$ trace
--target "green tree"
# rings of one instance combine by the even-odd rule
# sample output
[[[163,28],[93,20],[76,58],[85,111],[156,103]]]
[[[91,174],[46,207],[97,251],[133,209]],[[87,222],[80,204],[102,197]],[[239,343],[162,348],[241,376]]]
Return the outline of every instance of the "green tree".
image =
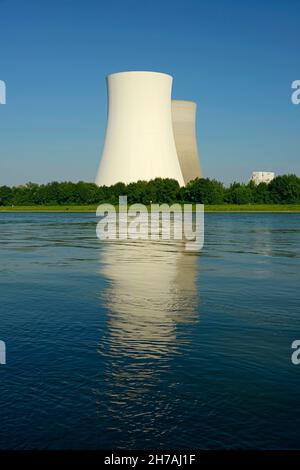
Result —
[[[148,198],[149,202],[158,203],[166,203],[171,204],[177,201],[177,198],[180,188],[178,181],[173,179],[168,178],[164,179],[160,178],[156,178],[148,182],[147,188]]]
[[[0,206],[4,206],[11,205],[12,203],[12,199],[13,193],[11,188],[7,186],[1,186],[0,189]]]
[[[81,204],[91,204],[99,202],[98,189],[97,185],[93,183],[88,183],[80,181],[75,185],[74,186],[74,193],[72,201]]]
[[[267,204],[272,202],[269,190],[268,184],[267,184],[263,182],[254,187],[253,203],[263,204]]]
[[[149,194],[148,183],[149,182],[143,181],[139,181],[134,183],[129,183],[126,188],[125,191],[124,195],[127,195],[128,199],[128,203],[131,204],[136,203],[149,204],[151,199],[151,195]]]
[[[289,204],[294,203],[300,203],[300,180],[297,176],[292,174],[293,175],[286,175],[278,176],[271,181],[268,188],[270,194],[271,200],[275,203],[285,203]]]
[[[226,192],[226,202],[228,202],[234,204],[248,204],[253,202],[254,195],[254,191],[252,183],[247,185],[238,183],[234,182],[236,183],[231,184],[227,191]]]
[[[194,180],[189,182],[186,187],[184,193],[184,199],[189,202],[207,204],[220,204],[224,202],[225,189],[222,183],[215,180],[211,180],[207,178],[197,178]]]

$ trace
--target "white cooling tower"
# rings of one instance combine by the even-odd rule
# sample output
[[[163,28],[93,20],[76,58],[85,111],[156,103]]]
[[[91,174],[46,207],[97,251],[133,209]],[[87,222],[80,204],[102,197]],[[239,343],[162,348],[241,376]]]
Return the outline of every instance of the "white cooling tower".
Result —
[[[172,100],[172,114],[173,128],[177,153],[185,184],[197,177],[202,177],[202,174],[197,147],[196,128],[196,103],[192,101],[176,100]]]
[[[172,125],[171,101],[172,77],[163,73],[134,71],[115,73],[107,76],[108,96],[108,120],[103,151],[96,180],[96,184],[100,186],[104,185],[109,186],[119,182],[129,183],[141,180],[150,180],[158,177],[176,179],[180,185],[184,185],[184,181],[177,155]]]

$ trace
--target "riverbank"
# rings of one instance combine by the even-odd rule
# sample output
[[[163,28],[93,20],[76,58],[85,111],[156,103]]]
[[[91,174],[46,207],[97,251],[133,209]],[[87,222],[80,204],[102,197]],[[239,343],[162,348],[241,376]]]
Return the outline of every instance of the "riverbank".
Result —
[[[300,212],[300,204],[246,204],[244,205],[226,204],[220,205],[205,205],[205,212]],[[64,213],[71,212],[69,213],[96,212],[98,205],[43,205],[21,206],[0,206],[0,212],[62,212]]]

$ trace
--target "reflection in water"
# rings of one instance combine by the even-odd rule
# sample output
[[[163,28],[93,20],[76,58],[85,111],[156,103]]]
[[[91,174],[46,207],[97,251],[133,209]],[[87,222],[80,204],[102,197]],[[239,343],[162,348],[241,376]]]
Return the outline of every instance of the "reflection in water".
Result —
[[[116,244],[108,243],[102,257],[102,265],[101,273],[109,282],[107,289],[102,295],[109,310],[108,323],[109,347],[112,354],[131,356],[137,355],[141,358],[159,357],[176,349],[176,323],[193,321],[195,313],[196,293],[195,276],[196,260],[195,256],[184,253],[181,245],[168,245],[164,243],[144,242],[132,242]]]
[[[105,242],[101,256],[101,274],[107,281],[107,287],[101,294],[102,301],[108,309],[106,330],[99,346],[99,351],[105,362],[105,390],[95,390],[99,407],[99,417],[110,420],[110,431],[117,434],[109,442],[117,441],[120,446],[134,445],[136,441],[134,436],[139,433],[144,433],[145,443],[148,435],[156,431],[155,423],[157,419],[166,419],[174,413],[168,395],[173,391],[161,388],[158,395],[155,391],[170,371],[171,359],[189,346],[191,328],[184,328],[184,324],[192,324],[196,322],[197,303],[196,272],[198,254],[186,252],[182,243],[143,241],[132,241],[119,243]]]

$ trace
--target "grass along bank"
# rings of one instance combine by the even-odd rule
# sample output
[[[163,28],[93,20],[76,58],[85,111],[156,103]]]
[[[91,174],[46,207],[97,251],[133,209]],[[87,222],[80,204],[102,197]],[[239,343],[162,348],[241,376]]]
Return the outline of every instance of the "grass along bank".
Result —
[[[220,204],[218,205],[205,205],[205,211],[208,212],[300,212],[300,204],[245,204],[241,205],[237,204]],[[86,205],[73,205],[41,205],[19,206],[0,206],[0,212],[60,212],[67,213],[67,212],[74,213],[87,212],[95,213],[98,206],[98,204]]]

